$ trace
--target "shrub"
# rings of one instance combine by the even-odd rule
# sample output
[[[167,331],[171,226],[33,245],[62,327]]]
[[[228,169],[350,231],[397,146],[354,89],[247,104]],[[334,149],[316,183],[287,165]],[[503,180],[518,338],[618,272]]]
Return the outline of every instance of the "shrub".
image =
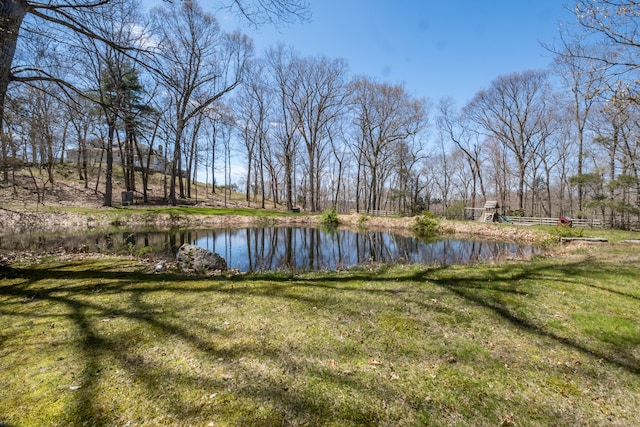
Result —
[[[523,217],[525,216],[525,212],[524,209],[517,209],[513,210],[509,210],[506,212],[506,216]]]
[[[358,219],[358,228],[362,229],[366,228],[367,223],[369,219],[369,216],[365,214],[361,214]]]
[[[445,213],[445,217],[448,219],[461,219],[464,217],[464,213],[465,203],[463,202],[457,202],[452,204],[447,207]]]
[[[420,236],[429,236],[434,235],[439,233],[439,220],[437,216],[430,211],[426,211],[421,215],[416,217],[411,227],[414,233]]]
[[[327,225],[337,225],[339,222],[338,215],[335,206],[332,206],[330,209],[326,210],[322,213],[321,220],[322,224]]]
[[[565,237],[583,237],[584,233],[584,228],[580,228],[560,227],[556,227],[556,235],[558,239]]]
[[[582,211],[578,211],[574,216],[574,218],[579,219],[587,219],[589,218],[588,214]]]
[[[116,227],[122,227],[126,225],[126,221],[124,219],[120,218],[114,218],[110,223],[111,226]]]

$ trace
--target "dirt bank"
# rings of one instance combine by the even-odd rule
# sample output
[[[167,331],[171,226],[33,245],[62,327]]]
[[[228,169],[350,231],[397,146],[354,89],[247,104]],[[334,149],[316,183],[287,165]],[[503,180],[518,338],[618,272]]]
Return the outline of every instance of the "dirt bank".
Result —
[[[231,227],[243,227],[259,225],[305,225],[316,226],[321,224],[319,215],[271,216],[262,217],[235,215],[190,215],[163,213],[155,214],[145,210],[139,213],[110,208],[105,208],[102,213],[98,208],[89,214],[64,211],[22,211],[6,209],[0,209],[0,234],[19,234],[29,231],[58,232],[62,233],[86,230],[105,229],[110,227],[129,228],[151,227],[156,228],[169,228],[173,227],[184,228]],[[440,224],[441,233],[449,234],[481,237],[485,239],[519,242],[533,244],[550,237],[529,228],[498,224],[442,220]],[[402,218],[365,216],[360,214],[339,215],[340,225],[352,228],[362,228],[411,234],[411,227],[415,219],[411,217]]]
[[[489,223],[483,223],[471,221],[458,221],[440,220],[440,232],[444,234],[454,235],[475,236],[485,239],[515,242],[534,244],[552,237],[532,228],[514,226],[505,224]],[[395,231],[399,232],[404,231],[410,233],[411,227],[415,221],[415,217],[400,218],[394,217],[374,217],[366,216],[365,221],[359,213],[350,215],[340,216],[341,223],[353,227],[358,227],[363,225],[368,228]]]

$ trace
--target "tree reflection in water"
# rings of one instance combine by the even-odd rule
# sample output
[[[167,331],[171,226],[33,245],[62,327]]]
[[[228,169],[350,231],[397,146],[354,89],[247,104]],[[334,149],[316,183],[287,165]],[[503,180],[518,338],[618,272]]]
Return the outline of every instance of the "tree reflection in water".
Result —
[[[360,231],[298,227],[266,227],[260,228],[225,228],[202,230],[134,231],[76,235],[47,235],[41,234],[13,236],[1,236],[0,241],[0,250],[36,250],[95,251],[109,253],[127,253],[164,258],[173,258],[181,244],[192,243],[218,253],[226,259],[229,267],[243,271],[288,270],[330,270],[371,263],[417,263],[441,265],[460,264],[503,257],[521,257],[533,254],[534,248],[511,243],[441,238],[431,241],[380,231]]]

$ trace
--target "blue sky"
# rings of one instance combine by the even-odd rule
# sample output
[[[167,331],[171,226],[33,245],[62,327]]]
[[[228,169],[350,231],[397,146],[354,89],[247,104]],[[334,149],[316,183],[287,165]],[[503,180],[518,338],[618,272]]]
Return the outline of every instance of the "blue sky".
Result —
[[[239,29],[249,34],[254,40],[258,53],[279,42],[292,46],[303,55],[324,55],[330,58],[345,58],[353,75],[368,75],[376,80],[394,84],[403,83],[411,95],[427,97],[436,102],[443,97],[450,96],[461,106],[498,76],[530,69],[545,69],[551,62],[551,54],[540,46],[541,42],[551,44],[557,39],[561,22],[573,22],[573,16],[565,7],[571,0],[311,0],[312,21],[277,28],[265,27],[257,31],[242,25],[227,13],[216,13],[217,18],[226,30]],[[203,7],[213,12],[217,0],[200,0]],[[146,5],[160,5],[162,0],[143,0]]]
[[[225,30],[239,29],[253,37],[258,54],[280,42],[293,46],[302,55],[324,55],[330,58],[342,58],[346,60],[353,75],[366,75],[378,81],[394,84],[403,83],[409,92],[415,96],[429,98],[435,103],[443,97],[452,97],[460,108],[467,103],[477,92],[488,87],[497,76],[533,69],[544,69],[552,62],[552,56],[540,43],[552,44],[558,39],[560,25],[574,22],[575,18],[566,7],[572,0],[311,0],[312,21],[278,28],[266,27],[256,31],[240,23],[227,13],[214,13]],[[215,12],[213,4],[219,4],[218,0],[200,0],[207,11]],[[142,0],[145,5],[150,6],[162,4],[162,0]],[[242,176],[242,168],[238,168],[237,173]]]
[[[303,55],[324,55],[328,57],[346,59],[354,75],[367,75],[377,80],[394,84],[403,82],[411,94],[430,98],[434,101],[446,96],[452,96],[460,106],[470,100],[476,92],[487,87],[491,81],[500,75],[532,69],[546,68],[552,60],[550,53],[540,46],[540,42],[552,43],[557,39],[561,22],[573,22],[573,16],[564,5],[565,0],[349,0],[311,0],[313,18],[311,22],[287,26],[278,30],[266,27],[256,32],[242,29],[252,36],[259,51],[280,41],[293,46]],[[237,25],[229,17],[218,14],[218,19],[227,29]]]

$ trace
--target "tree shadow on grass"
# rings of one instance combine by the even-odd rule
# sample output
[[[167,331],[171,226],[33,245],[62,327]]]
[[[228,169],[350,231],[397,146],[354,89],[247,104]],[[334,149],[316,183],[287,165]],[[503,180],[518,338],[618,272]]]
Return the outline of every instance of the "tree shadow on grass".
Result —
[[[180,418],[197,419],[203,414],[221,413],[237,425],[268,425],[299,422],[318,423],[327,422],[370,425],[383,422],[384,410],[366,405],[337,405],[326,397],[326,391],[290,386],[299,376],[332,384],[332,389],[346,394],[367,391],[373,395],[392,400],[410,398],[416,413],[433,410],[420,396],[418,390],[403,390],[384,384],[371,384],[370,378],[329,369],[307,360],[301,360],[280,347],[263,346],[257,341],[234,339],[229,346],[219,346],[233,333],[215,329],[210,322],[184,318],[179,309],[190,309],[192,304],[206,304],[206,298],[216,295],[273,299],[274,305],[291,300],[311,308],[332,307],[328,295],[298,291],[308,288],[365,296],[380,294],[416,305],[423,310],[446,310],[441,306],[427,300],[415,301],[416,289],[406,289],[408,284],[432,284],[491,311],[517,328],[606,361],[636,375],[640,374],[639,362],[628,349],[621,348],[616,352],[607,352],[590,347],[574,338],[561,336],[536,324],[535,320],[517,313],[506,299],[496,298],[496,294],[524,296],[536,291],[526,284],[537,277],[545,278],[549,264],[485,269],[481,273],[456,276],[443,267],[424,268],[394,275],[394,269],[338,275],[305,275],[284,277],[280,272],[216,278],[151,273],[139,270],[119,271],[116,266],[100,266],[94,269],[88,263],[81,271],[68,271],[70,265],[48,269],[30,268],[5,270],[3,277],[22,280],[12,283],[0,283],[0,314],[14,318],[63,318],[75,324],[79,356],[83,363],[74,407],[66,409],[70,423],[81,424],[78,420],[95,425],[125,424],[127,420],[105,409],[119,404],[104,401],[102,377],[116,374],[105,372],[105,365],[112,361],[111,371],[119,370],[140,394],[139,400],[155,403],[147,409],[150,419],[161,424],[180,424]],[[147,355],[136,344],[136,330],[119,329],[107,335],[101,326],[122,319],[154,332],[156,346],[187,345],[196,366],[220,370],[213,373],[179,368],[184,361],[167,360],[176,355],[167,347],[167,355]],[[566,266],[568,273],[555,278],[573,286],[591,286],[586,275],[572,273],[588,269],[583,263]],[[159,303],[149,303],[149,298],[160,292],[179,298],[182,294],[192,299],[171,310],[162,311]],[[263,363],[274,372],[281,372],[281,376],[263,373],[245,360]],[[129,295],[125,306],[113,304],[109,296]],[[354,316],[363,307],[344,307],[340,316]],[[373,283],[374,286],[346,285],[345,281]],[[222,317],[219,308],[210,307],[210,315]],[[618,297],[638,298],[611,290]],[[131,399],[134,392],[126,391],[124,399]],[[184,396],[184,390],[192,390],[195,396]],[[33,303],[34,311],[24,307]],[[66,283],[67,278],[81,283]],[[272,406],[260,413],[262,406]]]
[[[447,266],[437,266],[421,269],[417,272],[393,277],[387,275],[389,268],[382,266],[372,278],[372,274],[348,275],[348,280],[390,283],[390,289],[362,289],[350,288],[355,292],[382,292],[400,295],[406,291],[395,289],[392,284],[407,282],[429,283],[447,290],[464,299],[494,312],[514,326],[527,332],[550,339],[564,346],[570,347],[584,354],[610,363],[636,375],[640,375],[640,361],[635,350],[626,346],[608,345],[608,349],[596,348],[578,340],[577,336],[563,336],[543,327],[536,319],[519,312],[512,298],[503,298],[504,295],[525,296],[538,292],[531,284],[536,280],[550,280],[549,271],[554,271],[552,280],[557,284],[579,288],[588,288],[611,294],[612,305],[615,298],[627,299],[634,303],[639,299],[638,295],[594,283],[590,273],[595,267],[601,273],[607,266],[596,267],[591,260],[570,263],[560,262],[556,265],[551,264],[519,263],[488,269],[483,269],[475,275],[468,270],[463,274],[447,273],[452,268]],[[297,278],[295,283],[318,287],[346,290],[339,284],[345,279],[338,277],[304,278]],[[636,276],[631,272],[624,273],[609,267],[611,276],[621,277],[628,274],[631,284]],[[423,302],[411,301],[432,310],[434,305]]]
[[[242,372],[238,360],[257,357],[286,365],[294,371],[301,371],[304,367],[295,367],[296,361],[286,359],[288,355],[261,347],[256,342],[244,343],[238,339],[230,348],[217,346],[215,337],[222,334],[207,324],[158,310],[158,305],[146,302],[155,293],[169,293],[173,295],[205,296],[215,294],[277,296],[281,289],[278,285],[256,288],[229,286],[227,279],[207,278],[169,274],[159,275],[143,272],[121,272],[103,268],[68,271],[64,269],[17,268],[3,274],[5,278],[19,279],[13,283],[0,285],[0,314],[20,321],[34,318],[72,322],[77,358],[83,362],[74,385],[75,403],[60,415],[60,420],[71,425],[105,425],[124,424],[128,422],[105,408],[123,405],[107,401],[100,391],[105,387],[103,376],[113,375],[114,370],[121,371],[141,394],[138,399],[155,403],[149,408],[150,423],[175,425],[183,423],[182,418],[199,417],[201,412],[214,414],[201,399],[210,391],[222,392],[227,404],[238,410],[226,415],[240,425],[268,425],[284,423],[290,417],[333,420],[338,423],[345,416],[349,419],[376,420],[375,412],[356,408],[348,414],[338,417],[333,415],[331,403],[287,392],[287,387],[274,380],[249,371]],[[159,336],[158,347],[165,338],[170,344],[186,345],[195,356],[204,360],[203,365],[233,372],[235,376],[227,377],[181,371],[179,367],[161,357],[145,355],[136,345],[135,332],[104,333],[99,322],[115,322],[119,319],[137,324]],[[265,420],[252,413],[260,404],[277,401],[276,409],[266,414]],[[107,298],[114,295],[129,295],[126,307],[112,305]],[[198,390],[199,397],[185,398],[183,390]],[[107,373],[104,368],[108,361],[115,361]],[[153,413],[159,408],[164,417],[159,418]],[[131,392],[127,392],[124,399],[131,399]]]
[[[464,299],[491,310],[514,326],[527,332],[551,339],[561,345],[570,347],[588,356],[600,359],[636,375],[640,375],[640,362],[633,348],[618,346],[610,346],[608,350],[589,345],[575,336],[562,336],[539,324],[536,319],[519,312],[515,303],[506,298],[501,298],[499,294],[512,293],[525,295],[538,292],[532,285],[536,280],[549,280],[548,271],[556,268],[552,265],[528,265],[519,263],[516,270],[508,266],[495,269],[490,273],[484,272],[476,276],[467,274],[459,276],[453,275],[443,278],[435,278],[427,272],[418,273],[411,279],[420,281],[424,280],[448,290]],[[580,261],[570,264],[561,264],[566,273],[560,277],[554,276],[553,281],[577,288],[587,287],[611,294],[611,303],[615,305],[614,298],[638,300],[636,295],[593,284],[588,272],[594,267],[589,261]],[[496,282],[509,282],[504,286],[494,286]],[[621,273],[612,271],[613,276]]]

